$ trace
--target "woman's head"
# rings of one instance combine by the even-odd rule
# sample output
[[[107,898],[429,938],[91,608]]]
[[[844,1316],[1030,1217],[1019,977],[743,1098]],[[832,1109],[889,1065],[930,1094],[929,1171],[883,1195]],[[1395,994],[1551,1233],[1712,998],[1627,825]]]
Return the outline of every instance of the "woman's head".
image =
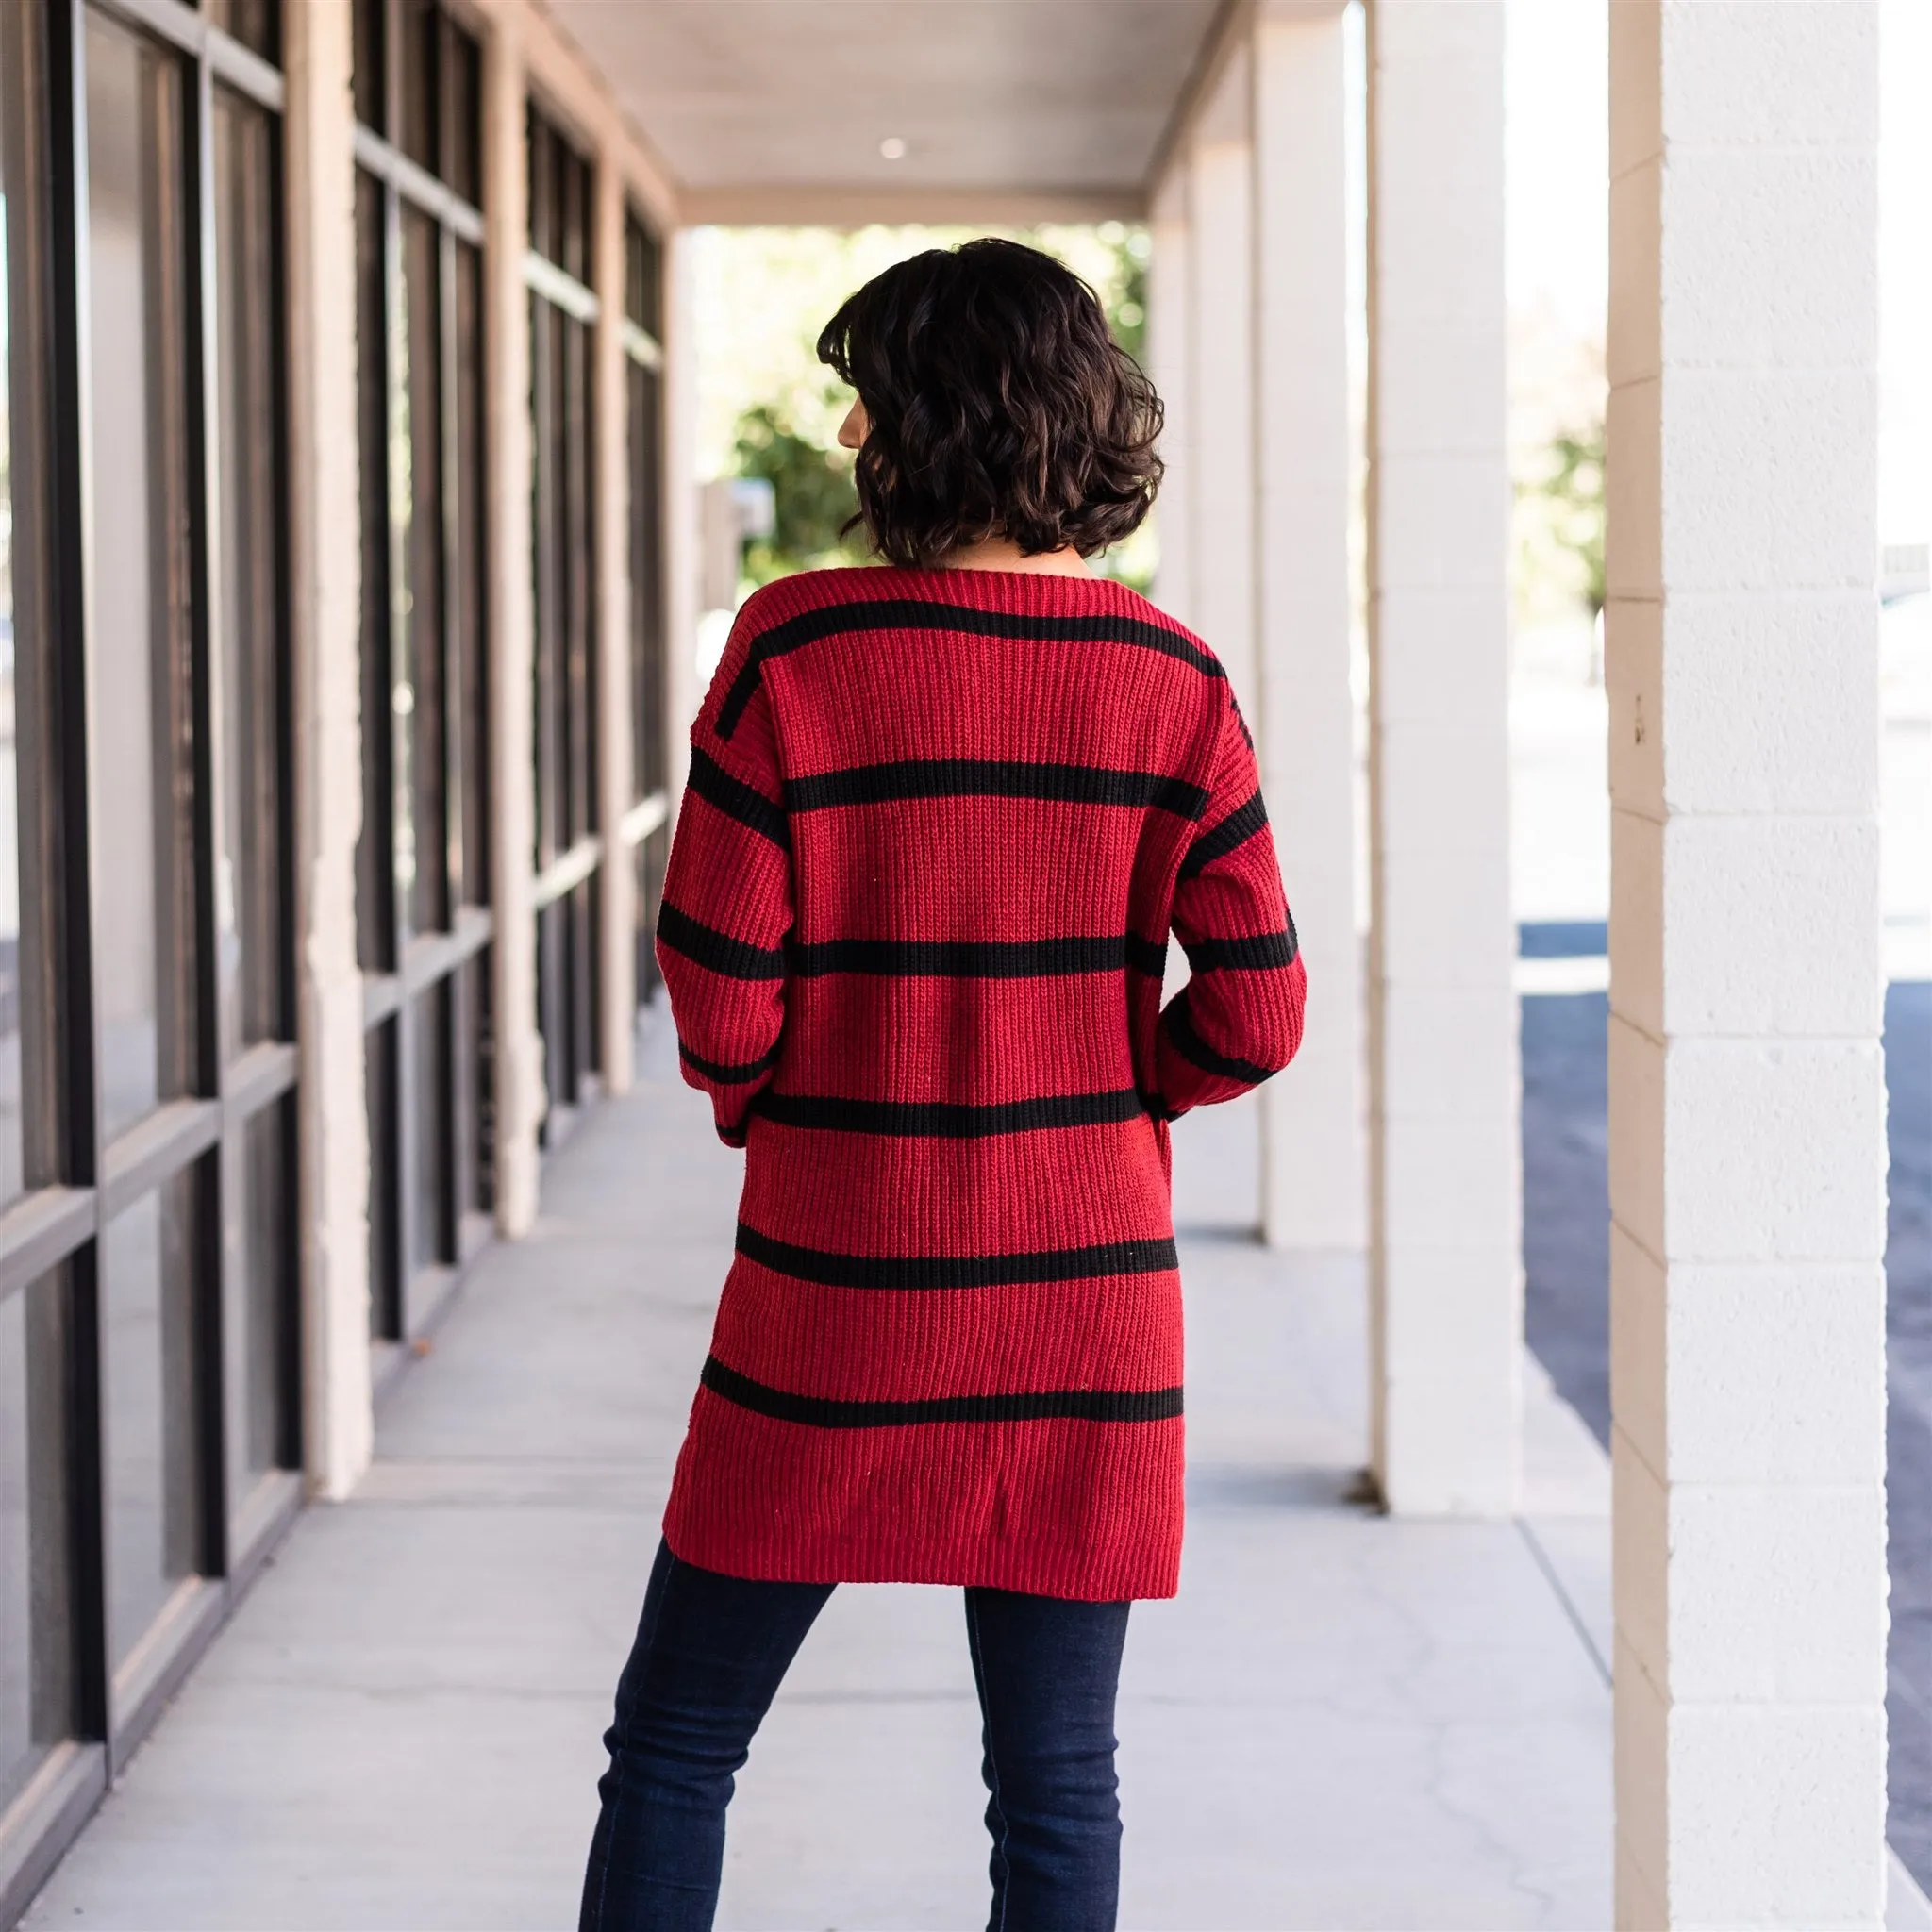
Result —
[[[1121,541],[1143,521],[1162,470],[1153,446],[1162,422],[1162,408],[1144,374],[1114,341],[1091,290],[1054,258],[1019,243],[989,239],[919,255],[882,273],[845,301],[818,339],[818,356],[857,390],[866,424],[856,470],[861,513],[880,555],[897,565],[925,566],[989,537],[1005,537],[1028,555],[1072,548],[1085,558]]]

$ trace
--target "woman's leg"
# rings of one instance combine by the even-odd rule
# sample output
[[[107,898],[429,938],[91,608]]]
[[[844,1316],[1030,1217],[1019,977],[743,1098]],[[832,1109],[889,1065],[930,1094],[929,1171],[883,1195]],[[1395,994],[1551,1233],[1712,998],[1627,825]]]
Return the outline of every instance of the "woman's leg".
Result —
[[[1120,1824],[1114,1765],[1116,1689],[1130,1604],[1086,1603],[974,1587],[965,1591],[969,1641],[983,1715],[984,1775],[991,1796],[986,1817],[993,1843],[991,1864],[993,1898],[989,1932],[1113,1932],[1118,1906]]]
[[[710,1932],[717,1900],[724,1849],[725,1810],[751,1741],[789,1666],[834,1586],[755,1581],[729,1577],[682,1562],[659,1542],[634,1647],[618,1685],[614,1721],[605,1739],[611,1763],[598,1785],[602,1805],[590,1854],[580,1915],[580,1932]]]

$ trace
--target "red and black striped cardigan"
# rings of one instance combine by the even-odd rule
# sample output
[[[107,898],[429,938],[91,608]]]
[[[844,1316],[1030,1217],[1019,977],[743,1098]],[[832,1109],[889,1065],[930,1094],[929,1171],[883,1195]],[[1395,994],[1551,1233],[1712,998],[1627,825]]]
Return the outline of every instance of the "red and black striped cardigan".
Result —
[[[1247,733],[1220,663],[1196,639],[1123,585],[1081,576],[873,568],[808,573],[767,587],[745,604],[697,723],[657,936],[687,1079],[711,1095],[719,1135],[747,1154],[736,1247],[665,1520],[671,1549],[696,1565],[753,1579],[943,1581],[1104,1601],[1174,1592],[1182,1526],[1182,1317],[1170,1203],[1169,1120],[1261,1082],[1297,1049],[1306,989]],[[1185,947],[1192,977],[1160,1010],[1168,932]]]

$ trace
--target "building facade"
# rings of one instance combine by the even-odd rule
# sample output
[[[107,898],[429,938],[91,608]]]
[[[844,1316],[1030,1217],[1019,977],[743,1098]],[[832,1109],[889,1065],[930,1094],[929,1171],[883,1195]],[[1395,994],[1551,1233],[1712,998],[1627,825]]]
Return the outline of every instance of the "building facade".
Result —
[[[540,1155],[607,1086],[623,1086],[667,828],[663,441],[665,192],[608,100],[541,17],[401,0],[314,5],[10,2],[0,13],[0,139],[6,258],[4,1055],[0,1081],[0,1911],[9,1918],[137,1744],[305,1497],[341,1494],[367,1457],[372,1400],[484,1242],[528,1221]]]
[[[693,687],[698,532],[688,229],[708,222],[1148,220],[1154,375],[1170,406],[1160,598],[1222,651],[1256,735],[1314,987],[1307,1050],[1267,1097],[1256,1200],[1270,1242],[1370,1255],[1373,1475],[1392,1510],[1505,1516],[1518,1506],[1521,1297],[1517,1076],[1508,870],[1501,0],[1368,0],[1367,429],[1350,431],[1342,0],[1013,0],[999,8],[759,0],[3,0],[0,82],[6,301],[0,923],[0,1913],[29,1897],[303,1502],[345,1496],[369,1460],[375,1397],[484,1244],[530,1227],[544,1153],[602,1093],[624,1091]],[[1615,831],[1611,1076],[1619,1924],[1877,1926],[1884,1901],[1883,1091],[1879,1046],[1874,477],[1875,9],[1869,0],[1612,0],[1608,677]],[[1365,469],[1367,904],[1357,906],[1350,529],[1355,468]]]

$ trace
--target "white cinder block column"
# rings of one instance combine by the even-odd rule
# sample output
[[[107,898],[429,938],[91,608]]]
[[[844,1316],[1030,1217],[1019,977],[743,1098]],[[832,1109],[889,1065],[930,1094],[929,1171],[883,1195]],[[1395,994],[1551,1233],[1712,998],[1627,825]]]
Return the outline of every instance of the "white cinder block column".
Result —
[[[1875,629],[1875,175],[1877,8],[1867,0],[1772,0],[1720,6],[1622,0],[1611,8],[1611,269],[1607,633],[1613,833],[1609,1068],[1616,1647],[1617,1924],[1624,1928],[1880,1926],[1886,1793],[1885,1228]]]
[[[1365,1238],[1365,1163],[1362,1132],[1363,1014],[1354,878],[1354,707],[1350,690],[1349,411],[1342,6],[1332,0],[1285,6],[1277,0],[1258,12],[1251,48],[1253,365],[1252,462],[1257,502],[1255,603],[1257,641],[1253,685],[1241,692],[1258,741],[1264,790],[1310,976],[1310,1024],[1297,1061],[1262,1090],[1262,1226],[1271,1245],[1359,1250]]]
[[[346,1496],[369,1462],[373,1444],[367,1227],[368,1174],[361,980],[356,951],[355,854],[361,817],[359,651],[359,505],[356,424],[358,370],[350,0],[312,0],[288,12],[284,51],[289,336],[289,470],[294,797],[304,1459],[309,1493],[333,1500]]]
[[[520,16],[508,8],[491,15],[485,40],[483,106],[488,449],[491,454],[487,497],[491,547],[490,622],[493,1008],[496,1126],[496,1208],[499,1230],[510,1238],[525,1232],[536,1215],[539,1126],[544,1110],[543,1066],[535,1008],[533,692],[532,470],[528,306],[523,273],[527,233],[526,101]]]
[[[601,303],[594,335],[596,433],[595,558],[598,575],[598,818],[602,843],[598,904],[601,1058],[607,1091],[624,1093],[632,1086],[635,1024],[635,855],[623,840],[621,821],[633,799],[629,548],[629,452],[626,362],[623,343],[625,291],[625,189],[615,159],[606,154],[595,170],[592,278]]]
[[[1517,1489],[1522,1306],[1518,1048],[1508,861],[1507,615],[1508,480],[1506,451],[1502,0],[1369,0],[1369,526],[1373,927],[1370,962],[1373,1464],[1390,1507],[1407,1512],[1506,1513]]]
[[[1159,449],[1165,467],[1155,514],[1160,552],[1154,595],[1160,607],[1184,624],[1193,626],[1191,491],[1192,484],[1190,315],[1189,171],[1185,154],[1165,173],[1151,201],[1147,334],[1148,373],[1165,407],[1165,421]]]
[[[1185,408],[1191,417],[1186,450],[1193,474],[1184,495],[1190,525],[1184,546],[1190,568],[1188,621],[1224,661],[1246,715],[1256,716],[1254,584],[1255,509],[1251,201],[1246,54],[1244,47],[1227,65],[1196,126],[1186,170],[1191,308],[1184,324],[1189,360]]]

